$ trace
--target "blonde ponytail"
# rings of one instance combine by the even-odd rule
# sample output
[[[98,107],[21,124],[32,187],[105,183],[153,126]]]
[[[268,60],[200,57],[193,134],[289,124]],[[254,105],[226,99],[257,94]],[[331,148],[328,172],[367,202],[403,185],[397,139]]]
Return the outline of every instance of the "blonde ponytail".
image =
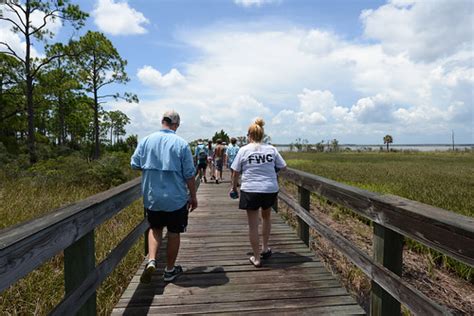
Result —
[[[261,142],[264,136],[264,131],[263,127],[265,124],[264,120],[262,118],[258,118],[256,119],[255,119],[254,123],[250,125],[248,131],[248,135],[251,139],[253,142],[257,142],[257,143]]]

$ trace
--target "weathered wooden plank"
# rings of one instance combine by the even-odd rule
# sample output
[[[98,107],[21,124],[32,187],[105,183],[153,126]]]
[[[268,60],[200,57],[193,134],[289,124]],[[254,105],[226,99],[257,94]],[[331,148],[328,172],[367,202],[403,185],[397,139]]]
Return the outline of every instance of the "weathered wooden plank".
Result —
[[[281,299],[261,300],[246,302],[220,303],[208,304],[189,304],[178,306],[173,305],[169,306],[150,306],[117,308],[112,315],[123,313],[130,315],[142,315],[146,314],[150,315],[157,314],[178,314],[182,313],[203,314],[219,312],[230,312],[255,311],[273,309],[286,309],[290,310],[303,307],[305,308],[314,307],[331,306],[348,305],[352,305],[354,301],[350,296],[330,296],[328,297],[322,297],[318,299],[308,298],[280,300]]]
[[[474,263],[474,218],[465,216],[421,203],[390,195],[381,195],[298,170],[290,168],[279,176],[286,180],[289,180],[306,189],[316,193],[333,202],[340,204],[365,217],[381,225],[422,243],[445,254],[473,267]]]
[[[358,305],[354,304],[352,305],[329,306],[319,307],[314,307],[304,308],[306,307],[288,309],[282,308],[272,308],[264,310],[261,309],[257,311],[259,312],[253,311],[237,312],[238,315],[254,315],[258,314],[259,316],[266,315],[272,316],[276,314],[281,314],[287,316],[309,316],[320,315],[324,316],[329,315],[335,316],[346,315],[365,315],[365,312]],[[209,313],[212,315],[229,315],[229,313]]]
[[[50,258],[63,250],[131,203],[140,196],[140,179],[138,178],[129,182],[76,203],[58,209],[43,217],[0,231],[0,292],[6,288]]]
[[[145,303],[151,306],[165,306],[178,305],[201,304],[229,303],[240,302],[247,302],[273,299],[278,298],[283,300],[286,299],[292,299],[313,298],[317,299],[321,298],[337,296],[346,296],[347,294],[346,290],[340,287],[335,288],[313,289],[300,290],[286,289],[276,289],[261,291],[256,290],[243,293],[234,292],[223,295],[220,293],[209,293],[185,295],[170,295],[162,296],[154,295],[150,303],[150,297],[140,295],[133,302],[129,302],[128,305],[122,303],[116,306],[118,307],[139,306]]]
[[[231,278],[231,282],[223,284],[219,283],[207,284],[182,284],[176,285],[172,283],[170,284],[155,283],[149,284],[132,283],[130,287],[124,292],[120,302],[124,304],[130,300],[134,300],[137,297],[147,296],[152,297],[158,294],[163,296],[170,295],[183,295],[206,294],[215,294],[226,295],[230,293],[242,293],[251,292],[256,290],[255,283],[233,283]],[[295,290],[318,289],[337,288],[341,288],[340,284],[334,279],[330,280],[311,280],[304,282],[301,281],[297,282],[288,281],[278,284],[278,289]],[[275,289],[275,283],[266,282],[258,285],[258,291],[265,291]]]
[[[178,283],[190,281],[221,279],[226,278],[233,282],[237,282],[247,283],[253,280],[267,281],[271,282],[272,279],[279,280],[295,281],[308,280],[321,280],[334,279],[334,276],[326,270],[325,266],[313,267],[307,267],[298,269],[288,266],[284,269],[273,269],[266,270],[264,274],[259,270],[232,270],[228,271],[223,267],[216,267],[211,269],[206,267],[198,267],[189,269],[185,267],[185,272],[179,279]],[[163,283],[162,276],[163,269],[159,269],[160,272],[156,272],[152,277],[152,279],[159,283]],[[130,282],[139,282],[139,277],[144,268],[141,268]]]
[[[331,243],[335,247],[344,254],[344,256],[352,262],[364,272],[368,276],[399,301],[405,305],[413,312],[418,315],[442,315],[451,314],[451,312],[435,303],[423,294],[410,285],[405,282],[397,275],[381,265],[375,263],[363,252],[342,236],[329,228],[323,223],[307,212],[294,200],[287,194],[280,192],[280,199],[291,208],[314,229]]]

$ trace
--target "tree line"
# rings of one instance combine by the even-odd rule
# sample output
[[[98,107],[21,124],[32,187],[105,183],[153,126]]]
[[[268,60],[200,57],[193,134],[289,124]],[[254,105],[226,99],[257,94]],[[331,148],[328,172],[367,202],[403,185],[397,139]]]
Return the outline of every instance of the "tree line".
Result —
[[[0,19],[10,24],[11,31],[19,35],[24,43],[24,50],[20,52],[11,47],[9,43],[0,41],[0,141],[9,153],[16,154],[26,149],[31,164],[38,160],[38,144],[53,146],[63,146],[75,149],[91,147],[91,158],[97,159],[101,154],[101,145],[123,143],[121,137],[125,135],[125,126],[131,120],[121,111],[104,111],[103,104],[111,99],[122,99],[128,102],[138,102],[138,97],[131,93],[105,93],[106,87],[115,84],[125,84],[130,80],[125,70],[127,63],[120,55],[109,39],[103,33],[90,31],[76,40],[70,39],[68,43],[52,42],[53,34],[48,26],[58,20],[76,30],[82,28],[89,14],[80,10],[78,5],[71,4],[69,0],[40,1],[27,0],[22,3],[10,1],[5,3],[3,13]],[[40,56],[33,56],[33,44],[37,47],[44,47],[44,54]],[[35,14],[42,14],[42,23],[35,24],[33,19]],[[136,136],[131,136],[127,141],[132,147],[136,140]]]

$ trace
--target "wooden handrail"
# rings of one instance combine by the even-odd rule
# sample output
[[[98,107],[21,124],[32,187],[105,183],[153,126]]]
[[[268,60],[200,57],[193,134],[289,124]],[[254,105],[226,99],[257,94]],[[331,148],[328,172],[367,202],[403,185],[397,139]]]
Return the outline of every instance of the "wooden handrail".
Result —
[[[147,220],[141,221],[110,253],[99,265],[95,266],[94,229],[139,198],[141,194],[141,176],[128,182],[80,201],[53,211],[42,217],[0,230],[0,292],[36,268],[55,255],[64,250],[66,297],[51,311],[52,315],[76,314],[79,310],[82,314],[95,315],[95,291],[105,279],[115,268],[131,247],[149,227]],[[197,176],[195,182],[197,191],[201,179]],[[76,271],[77,266],[82,271]]]
[[[60,208],[42,217],[16,225],[0,231],[0,291],[2,291],[22,277],[52,257],[80,239],[95,228],[127,206],[141,196],[140,187],[141,178],[137,178],[133,180],[104,192],[97,194],[79,202]]]
[[[466,216],[432,206],[393,195],[384,195],[357,188],[292,168],[288,168],[288,170],[280,175],[282,179],[290,181],[333,202],[348,208],[354,212],[380,225],[391,229],[472,267],[474,267],[474,218]]]
[[[280,174],[280,179],[290,181],[298,186],[298,203],[282,190],[278,198],[295,211],[298,218],[298,234],[307,245],[309,241],[309,227],[313,228],[330,242],[367,275],[372,281],[372,298],[371,315],[400,315],[400,301],[416,314],[423,315],[451,314],[449,310],[441,307],[405,282],[401,278],[403,236],[406,236],[472,267],[474,263],[474,218],[469,217],[421,203],[391,195],[384,195],[364,190],[295,169],[289,168]],[[317,220],[309,211],[309,195],[311,191],[374,222],[374,259],[370,259],[367,255],[358,249],[349,241]]]
[[[301,219],[326,239],[346,257],[364,272],[368,276],[383,287],[389,293],[407,306],[410,310],[419,315],[444,315],[449,314],[449,311],[433,302],[423,294],[405,282],[398,276],[394,273],[381,265],[375,262],[366,254],[341,235],[330,228],[301,206],[285,192],[282,190],[279,195],[280,200],[294,210],[297,215]]]

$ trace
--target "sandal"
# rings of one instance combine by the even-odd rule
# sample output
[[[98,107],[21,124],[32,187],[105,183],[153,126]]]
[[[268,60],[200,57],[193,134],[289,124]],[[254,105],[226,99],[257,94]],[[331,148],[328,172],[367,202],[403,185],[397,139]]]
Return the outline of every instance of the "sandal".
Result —
[[[249,259],[250,263],[255,267],[257,268],[261,268],[262,267],[262,263],[260,261],[257,265],[256,260],[257,259],[253,256],[252,255]]]
[[[265,251],[260,253],[260,258],[263,259],[267,259],[271,257],[272,256],[272,252],[271,248],[269,248]]]

